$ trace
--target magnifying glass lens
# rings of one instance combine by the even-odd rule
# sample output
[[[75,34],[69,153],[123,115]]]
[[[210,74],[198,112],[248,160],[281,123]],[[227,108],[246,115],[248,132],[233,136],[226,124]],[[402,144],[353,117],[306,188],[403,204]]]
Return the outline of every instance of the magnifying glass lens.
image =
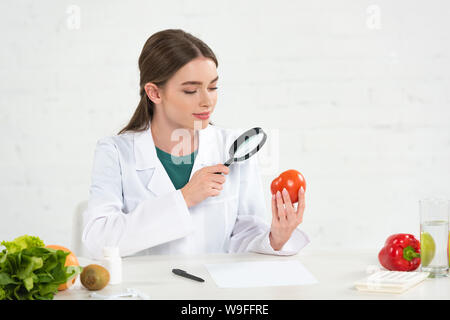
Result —
[[[259,134],[249,137],[242,142],[237,148],[236,152],[234,153],[234,157],[236,158],[240,158],[245,156],[245,155],[249,153],[256,148],[260,143],[263,140],[264,136],[261,132]]]
[[[238,162],[246,160],[259,151],[266,141],[267,134],[259,127],[255,127],[245,132],[238,137],[231,146],[229,151],[230,157],[224,164],[226,166],[230,166],[234,162]],[[217,174],[222,174],[219,172],[214,172]]]

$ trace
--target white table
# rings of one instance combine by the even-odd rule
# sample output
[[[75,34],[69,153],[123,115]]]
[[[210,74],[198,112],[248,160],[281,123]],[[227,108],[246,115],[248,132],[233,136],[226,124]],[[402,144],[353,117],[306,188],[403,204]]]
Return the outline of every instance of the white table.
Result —
[[[378,252],[314,252],[301,252],[294,256],[284,257],[252,253],[240,254],[222,254],[187,256],[152,256],[130,257],[123,259],[123,283],[116,285],[109,285],[96,293],[108,295],[123,292],[128,288],[134,288],[148,295],[152,300],[169,299],[186,299],[190,300],[203,299],[208,300],[225,299],[273,300],[282,299],[290,300],[313,299],[349,299],[353,300],[364,299],[450,299],[450,278],[427,279],[417,286],[401,294],[375,293],[366,293],[357,291],[353,286],[354,282],[367,276],[367,267],[371,265],[379,265],[377,258]],[[205,263],[223,263],[237,261],[261,261],[286,260],[297,259],[318,279],[319,283],[310,285],[296,286],[285,286],[231,289],[218,287],[205,267]],[[70,289],[58,293],[54,299],[88,299],[91,292],[82,287],[78,277],[77,282]],[[197,282],[174,275],[171,271],[174,267],[183,269],[206,280],[202,283]],[[79,257],[80,264],[84,266],[91,263],[99,262]]]

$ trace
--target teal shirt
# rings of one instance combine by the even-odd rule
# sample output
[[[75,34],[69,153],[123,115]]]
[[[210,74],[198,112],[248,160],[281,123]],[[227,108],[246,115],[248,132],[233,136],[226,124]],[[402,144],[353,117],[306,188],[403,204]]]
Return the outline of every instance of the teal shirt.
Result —
[[[165,169],[173,184],[176,190],[180,189],[186,185],[189,181],[190,176],[195,158],[198,152],[198,149],[189,155],[179,157],[177,156],[173,156],[169,153],[167,153],[160,149],[155,146],[157,153],[157,155]]]

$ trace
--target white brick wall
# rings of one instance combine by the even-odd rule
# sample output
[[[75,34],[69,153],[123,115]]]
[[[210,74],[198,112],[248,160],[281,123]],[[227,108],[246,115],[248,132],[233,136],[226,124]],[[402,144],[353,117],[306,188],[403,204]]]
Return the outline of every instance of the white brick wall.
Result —
[[[270,182],[282,171],[293,168],[302,172],[307,180],[307,202],[303,229],[311,235],[312,243],[307,250],[325,247],[337,249],[364,248],[378,250],[390,233],[407,232],[419,235],[418,200],[425,195],[440,195],[450,198],[450,98],[449,92],[450,52],[450,23],[447,16],[450,8],[448,1],[289,1],[181,1],[164,2],[150,1],[9,1],[0,2],[0,35],[2,39],[0,54],[0,175],[0,192],[2,204],[0,240],[13,238],[25,233],[39,235],[47,242],[71,246],[71,228],[73,211],[78,202],[87,198],[94,147],[98,138],[115,133],[127,122],[138,102],[138,75],[137,60],[145,40],[154,32],[168,28],[181,28],[199,37],[212,47],[219,59],[219,99],[212,121],[221,126],[239,128],[262,127],[271,135],[261,154],[262,164],[269,165],[277,158],[278,170],[261,170],[270,211]],[[236,119],[236,111],[243,115]]]

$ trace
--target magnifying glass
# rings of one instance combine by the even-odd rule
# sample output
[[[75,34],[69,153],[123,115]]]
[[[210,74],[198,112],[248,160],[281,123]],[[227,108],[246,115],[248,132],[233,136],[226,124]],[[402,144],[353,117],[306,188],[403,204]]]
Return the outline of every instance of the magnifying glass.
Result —
[[[266,133],[259,127],[255,127],[246,131],[237,138],[229,149],[230,159],[223,164],[226,166],[230,166],[233,162],[238,161],[242,161],[246,160],[259,151],[266,141],[267,137]],[[223,174],[220,172],[214,172],[217,174]]]

